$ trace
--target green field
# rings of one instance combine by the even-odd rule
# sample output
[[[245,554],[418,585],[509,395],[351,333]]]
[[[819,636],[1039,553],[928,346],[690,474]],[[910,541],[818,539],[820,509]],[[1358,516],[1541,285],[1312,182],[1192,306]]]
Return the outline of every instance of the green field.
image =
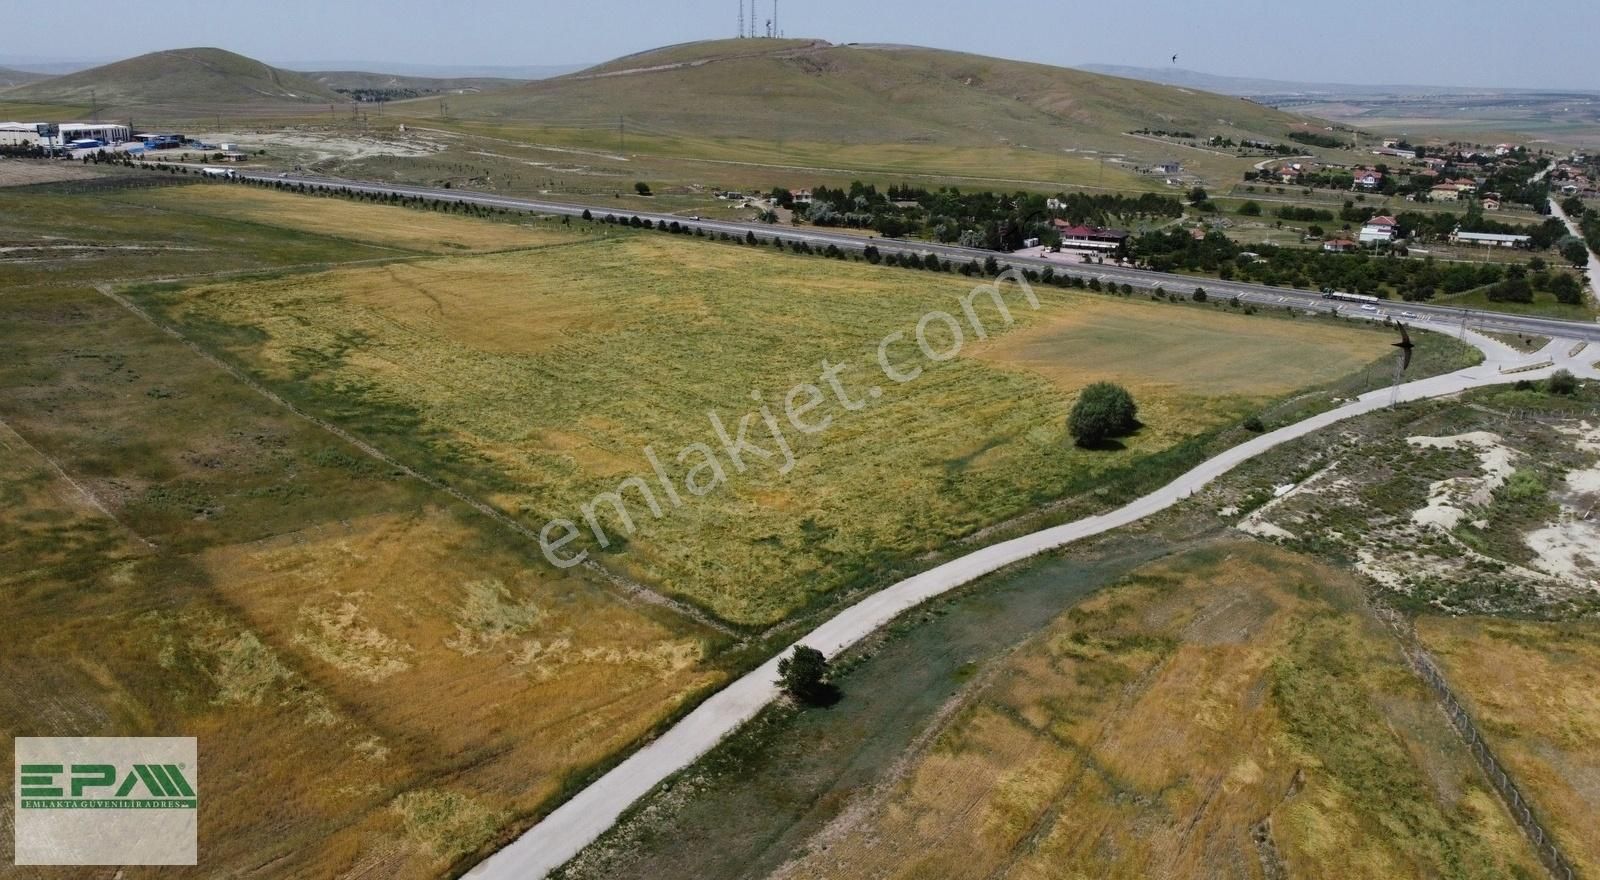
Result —
[[[70,194],[78,183],[0,191],[0,230],[12,249],[0,256],[0,609],[14,634],[0,643],[0,728],[17,735],[197,735],[209,808],[199,825],[205,875],[247,873],[269,863],[284,876],[332,876],[365,870],[386,877],[437,877],[540,809],[720,679],[720,636],[682,617],[630,599],[599,578],[532,567],[528,539],[295,415],[94,289],[94,284],[403,259],[410,254],[254,222],[195,217],[120,201],[167,194],[109,189]],[[61,873],[20,867],[7,876],[57,878]],[[168,876],[171,870],[128,868],[125,878]],[[8,834],[0,836],[0,859],[10,859]]]
[[[958,307],[972,282],[709,243],[577,225],[569,245],[262,281],[143,289],[134,295],[208,347],[222,351],[310,410],[326,415],[428,473],[438,473],[538,529],[553,518],[582,523],[583,505],[632,476],[655,477],[643,450],[650,446],[681,489],[700,455],[680,456],[696,442],[720,449],[709,412],[730,426],[757,409],[756,391],[781,414],[783,396],[797,382],[819,385],[822,361],[849,364],[838,380],[858,411],[836,401],[818,405],[816,418],[833,420],[820,434],[785,431],[793,466],[758,419],[751,421],[773,459],[753,458],[741,474],[726,460],[724,484],[653,516],[636,486],[626,497],[633,533],[605,506],[596,517],[611,546],[602,553],[591,527],[577,543],[629,577],[698,603],[730,622],[766,625],[840,588],[871,583],[908,559],[1048,501],[1121,479],[1151,456],[1234,423],[1272,399],[1359,369],[1382,353],[1375,336],[1339,325],[1255,320],[1227,312],[1043,290],[1037,314],[1009,291],[1020,331],[969,345],[970,356],[933,364],[915,381],[898,386],[876,373],[876,343],[894,330],[912,332],[921,313]],[[1121,381],[1136,390],[1147,426],[1116,451],[1085,452],[1065,440],[1064,415],[1078,388],[1099,378]],[[981,321],[1003,328],[998,311],[985,299]]]

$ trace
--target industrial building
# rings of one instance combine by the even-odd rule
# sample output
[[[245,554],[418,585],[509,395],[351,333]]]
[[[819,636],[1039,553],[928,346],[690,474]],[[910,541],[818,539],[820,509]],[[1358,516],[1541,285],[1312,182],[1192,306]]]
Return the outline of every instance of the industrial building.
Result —
[[[93,140],[108,145],[124,142],[131,139],[132,132],[129,126],[115,123],[90,122],[47,123],[43,122],[0,122],[0,146],[29,146],[53,141],[55,146],[63,146],[72,142]]]

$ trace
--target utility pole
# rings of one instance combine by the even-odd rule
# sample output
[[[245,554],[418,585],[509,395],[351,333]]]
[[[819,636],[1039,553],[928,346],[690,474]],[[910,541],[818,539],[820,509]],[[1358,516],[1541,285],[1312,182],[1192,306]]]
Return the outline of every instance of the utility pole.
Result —
[[[745,19],[744,15],[745,9],[744,0],[739,0],[738,27],[738,37],[742,39],[745,35]]]
[[[619,155],[625,155],[625,117],[619,114],[618,132],[619,130]]]

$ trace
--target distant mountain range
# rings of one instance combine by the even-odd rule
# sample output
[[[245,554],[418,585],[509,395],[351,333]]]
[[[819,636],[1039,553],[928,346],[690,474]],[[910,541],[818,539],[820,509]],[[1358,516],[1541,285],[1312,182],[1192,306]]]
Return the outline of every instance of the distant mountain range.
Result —
[[[1275,97],[1297,97],[1336,98],[1511,94],[1558,94],[1591,95],[1596,93],[1580,90],[1564,90],[1464,87],[1388,84],[1378,85],[1364,84],[1303,82],[1272,79],[1215,75],[1179,68],[1156,68],[1103,64],[1078,65],[1081,70],[1169,85],[1257,99]]]

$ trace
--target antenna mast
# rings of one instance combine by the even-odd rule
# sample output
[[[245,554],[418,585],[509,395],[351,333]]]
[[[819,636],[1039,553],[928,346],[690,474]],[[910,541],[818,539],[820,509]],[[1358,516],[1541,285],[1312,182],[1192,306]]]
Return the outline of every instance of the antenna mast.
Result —
[[[744,15],[745,9],[744,0],[739,0],[738,38],[744,38],[745,34],[745,20]]]

